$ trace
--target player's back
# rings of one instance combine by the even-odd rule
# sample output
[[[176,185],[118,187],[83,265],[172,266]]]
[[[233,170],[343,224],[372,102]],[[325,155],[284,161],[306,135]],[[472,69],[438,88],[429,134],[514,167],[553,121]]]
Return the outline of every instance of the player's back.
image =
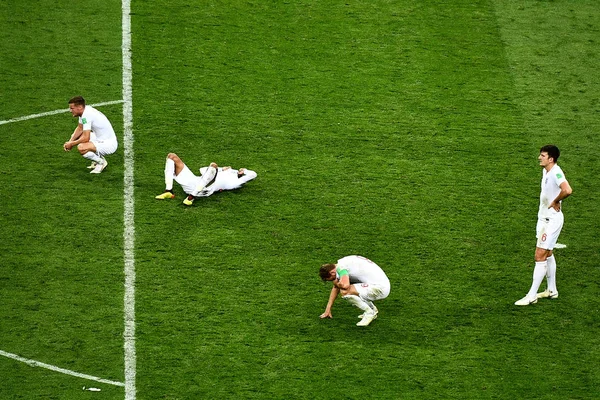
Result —
[[[358,255],[350,255],[338,260],[338,268],[347,269],[349,273],[351,283],[362,282],[384,282],[389,281],[384,271],[375,263],[369,259]]]

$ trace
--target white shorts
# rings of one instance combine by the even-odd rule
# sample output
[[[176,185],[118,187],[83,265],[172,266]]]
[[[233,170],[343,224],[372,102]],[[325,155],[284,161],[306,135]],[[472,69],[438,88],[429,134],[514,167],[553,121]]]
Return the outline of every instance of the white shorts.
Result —
[[[186,194],[191,194],[195,191],[198,186],[200,182],[201,177],[197,176],[185,165],[181,172],[174,178],[177,183],[181,185]]]
[[[561,211],[550,218],[538,218],[537,227],[536,226],[537,247],[548,250],[553,250],[556,244],[564,223],[564,216]]]
[[[383,284],[373,283],[357,283],[353,285],[358,293],[360,298],[367,301],[371,301],[380,300],[385,298],[389,296],[390,290],[390,286],[389,282]]]
[[[95,146],[96,148],[96,152],[99,156],[103,156],[112,154],[116,151],[118,147],[118,143],[117,140],[103,141],[99,141],[96,139],[90,140]]]

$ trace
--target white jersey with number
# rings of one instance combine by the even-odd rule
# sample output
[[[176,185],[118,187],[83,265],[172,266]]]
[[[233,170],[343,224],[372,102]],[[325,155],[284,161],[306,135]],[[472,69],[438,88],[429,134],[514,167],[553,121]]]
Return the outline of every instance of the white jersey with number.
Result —
[[[538,218],[551,218],[562,212],[554,210],[554,208],[549,208],[553,200],[560,194],[561,190],[560,185],[567,180],[566,179],[562,170],[556,163],[550,171],[543,170],[543,175],[541,183],[540,204],[538,215]]]
[[[79,123],[83,125],[83,131],[88,130],[94,133],[97,141],[106,142],[117,140],[114,130],[109,120],[103,113],[91,106],[86,105],[82,115],[79,119]]]
[[[350,283],[365,283],[389,285],[389,280],[384,271],[374,262],[364,257],[355,255],[351,255],[338,260],[336,273],[339,280],[339,271],[347,270],[349,275]]]

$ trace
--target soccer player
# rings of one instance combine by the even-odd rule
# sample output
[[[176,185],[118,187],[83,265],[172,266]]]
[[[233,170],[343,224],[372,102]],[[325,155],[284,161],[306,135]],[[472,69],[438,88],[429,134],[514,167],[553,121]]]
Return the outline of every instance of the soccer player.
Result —
[[[236,170],[228,166],[220,168],[216,163],[212,163],[207,167],[200,168],[201,176],[196,176],[175,153],[169,153],[167,156],[164,173],[165,177],[165,192],[155,197],[160,200],[165,199],[171,199],[175,197],[173,190],[173,180],[180,184],[185,192],[188,196],[183,200],[184,204],[190,206],[196,197],[207,197],[211,195],[215,192],[238,189],[245,183],[254,179],[257,177],[257,173],[253,171],[243,168]]]
[[[378,315],[378,310],[373,301],[386,298],[390,291],[390,282],[384,271],[372,261],[362,256],[352,255],[338,260],[337,264],[324,264],[320,267],[319,274],[323,281],[332,281],[333,285],[325,311],[319,318],[332,318],[331,309],[339,294],[346,300],[363,311],[356,326],[368,326]]]
[[[553,253],[553,249],[557,241],[563,225],[564,219],[561,206],[564,199],[571,195],[572,189],[565,177],[563,171],[557,164],[560,153],[559,149],[553,145],[545,145],[540,149],[539,164],[543,169],[537,227],[537,241],[535,255],[535,265],[533,273],[533,281],[530,289],[525,297],[515,302],[515,305],[524,306],[535,303],[541,298],[556,299],[558,295],[556,284],[556,263]],[[547,288],[544,292],[536,293],[545,276],[547,280]]]
[[[74,117],[78,117],[78,124],[74,132],[68,141],[64,143],[63,147],[65,151],[69,151],[76,146],[80,154],[85,158],[91,160],[91,165],[87,168],[92,169],[91,173],[98,174],[102,172],[108,164],[104,156],[112,154],[117,150],[118,146],[117,138],[110,122],[106,116],[101,112],[93,107],[86,104],[83,97],[77,96],[69,100],[69,107],[70,111]]]

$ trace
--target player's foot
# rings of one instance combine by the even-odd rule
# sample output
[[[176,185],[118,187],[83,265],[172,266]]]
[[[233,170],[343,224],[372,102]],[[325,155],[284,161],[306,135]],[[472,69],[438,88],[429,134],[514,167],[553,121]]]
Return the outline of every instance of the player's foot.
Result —
[[[183,200],[183,204],[187,206],[191,206],[192,205],[195,198],[191,195],[189,195]]]
[[[165,192],[159,195],[155,196],[155,199],[160,199],[158,200],[167,199],[171,199],[175,197],[175,195],[171,192],[169,191],[165,191]]]
[[[550,299],[554,299],[558,298],[558,292],[551,292],[551,291],[547,289],[543,292],[539,293],[537,293],[537,299],[546,298]]]
[[[93,160],[89,166],[87,166],[87,169],[94,169],[96,167],[97,163],[94,161]]]
[[[99,174],[105,169],[108,164],[108,162],[103,157],[103,161],[102,163],[98,163],[92,171],[90,171],[90,173],[95,174]]]
[[[368,326],[373,320],[377,318],[377,314],[371,311],[372,312],[365,312],[363,318],[355,325],[360,326]]]
[[[515,302],[514,304],[518,306],[526,306],[528,305],[537,303],[537,298],[531,299],[526,296],[525,297]]]

